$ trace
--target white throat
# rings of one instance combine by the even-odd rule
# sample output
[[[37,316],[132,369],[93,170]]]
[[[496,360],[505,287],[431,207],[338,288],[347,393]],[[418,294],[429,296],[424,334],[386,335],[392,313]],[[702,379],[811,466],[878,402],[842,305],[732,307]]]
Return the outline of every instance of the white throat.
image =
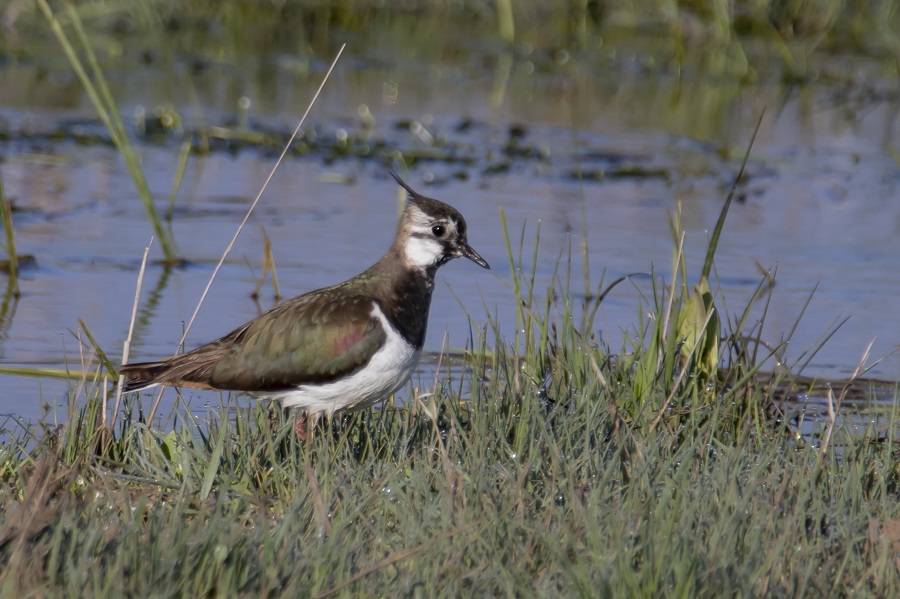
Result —
[[[425,269],[436,264],[442,255],[443,251],[443,247],[439,242],[432,238],[424,236],[410,235],[406,240],[403,246],[403,252],[405,261],[407,265],[422,269]]]

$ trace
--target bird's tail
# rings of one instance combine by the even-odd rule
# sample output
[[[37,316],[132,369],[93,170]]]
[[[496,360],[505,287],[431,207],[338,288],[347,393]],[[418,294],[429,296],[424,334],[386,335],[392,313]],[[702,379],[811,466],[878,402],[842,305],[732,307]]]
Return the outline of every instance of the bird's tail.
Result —
[[[148,362],[123,365],[120,370],[120,374],[126,378],[122,388],[123,392],[139,391],[156,385],[161,383],[166,374],[169,369],[169,365],[164,361],[159,362]]]
[[[198,365],[196,360],[188,354],[172,357],[162,361],[137,363],[122,366],[119,373],[126,378],[122,388],[123,392],[139,391],[160,384],[164,385],[185,386],[210,389],[210,385],[203,382],[203,378],[197,370],[202,370],[202,365]]]

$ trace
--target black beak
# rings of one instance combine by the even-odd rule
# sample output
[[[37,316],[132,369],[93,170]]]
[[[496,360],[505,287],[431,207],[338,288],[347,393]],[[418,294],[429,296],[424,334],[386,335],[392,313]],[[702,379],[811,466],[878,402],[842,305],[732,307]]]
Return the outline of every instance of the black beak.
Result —
[[[489,265],[468,243],[462,242],[460,246],[461,255],[465,257],[486,269],[491,270]]]

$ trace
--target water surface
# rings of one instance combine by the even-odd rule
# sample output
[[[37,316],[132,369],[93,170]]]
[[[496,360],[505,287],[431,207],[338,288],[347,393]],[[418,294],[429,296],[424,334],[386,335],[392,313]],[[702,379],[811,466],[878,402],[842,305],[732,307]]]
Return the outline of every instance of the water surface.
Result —
[[[460,260],[439,271],[426,349],[462,348],[489,309],[511,338],[516,323],[500,217],[502,208],[517,240],[524,229],[526,263],[541,223],[537,291],[544,292],[559,258],[573,248],[573,299],[582,300],[580,246],[586,232],[590,277],[595,283],[633,272],[651,272],[669,281],[672,248],[668,217],[681,204],[689,272],[698,273],[712,229],[760,113],[767,109],[738,198],[728,218],[715,263],[723,297],[718,304],[731,315],[742,311],[766,270],[777,273],[762,338],[777,345],[806,309],[787,350],[788,365],[800,359],[835,322],[850,319],[812,359],[804,374],[814,378],[839,378],[851,375],[871,342],[871,361],[886,356],[868,375],[886,380],[900,380],[900,194],[900,169],[890,149],[896,145],[897,108],[877,78],[864,95],[822,84],[795,88],[676,81],[668,76],[615,78],[600,69],[561,64],[558,71],[541,73],[527,57],[510,58],[508,72],[498,74],[497,66],[445,60],[430,65],[413,58],[379,66],[348,55],[315,108],[309,126],[326,146],[344,137],[419,152],[423,157],[405,176],[416,189],[457,206],[469,222],[471,244],[493,265],[491,273]],[[34,254],[38,266],[22,272],[22,298],[8,302],[0,331],[0,364],[81,370],[82,353],[75,334],[81,318],[104,350],[117,357],[127,332],[140,259],[152,233],[125,167],[113,147],[77,135],[104,137],[80,88],[63,69],[48,80],[24,65],[0,69],[0,121],[6,134],[0,144],[0,174],[14,207],[19,254]],[[392,241],[400,195],[376,158],[343,157],[333,151],[291,155],[283,164],[214,285],[186,341],[189,348],[222,335],[276,304],[269,284],[256,302],[250,296],[263,261],[263,227],[271,240],[282,292],[287,297],[347,279],[373,263]],[[248,147],[191,156],[176,200],[172,229],[185,268],[166,268],[153,262],[146,273],[132,357],[144,361],[172,354],[214,266],[274,162],[274,150]],[[170,103],[183,118],[185,130],[210,125],[234,126],[239,97],[250,97],[249,125],[257,130],[289,131],[318,82],[321,64],[299,73],[285,57],[268,61],[276,76],[212,68],[197,75],[149,70],[117,73],[112,85],[126,115]],[[57,380],[2,375],[0,413],[35,419],[46,405],[65,404],[67,384]],[[636,330],[649,280],[618,286],[600,309],[597,330],[614,351]],[[168,204],[181,144],[177,131],[137,142],[143,167],[161,209]],[[198,409],[216,396],[188,390],[186,395]],[[429,387],[434,377],[427,367],[413,383]]]

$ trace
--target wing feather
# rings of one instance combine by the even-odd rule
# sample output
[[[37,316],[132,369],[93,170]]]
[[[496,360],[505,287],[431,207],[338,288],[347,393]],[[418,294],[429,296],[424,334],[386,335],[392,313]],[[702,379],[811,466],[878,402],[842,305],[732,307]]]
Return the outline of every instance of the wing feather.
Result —
[[[170,385],[244,391],[278,391],[309,383],[319,383],[353,373],[365,365],[387,338],[379,320],[373,315],[374,301],[370,296],[337,297],[330,288],[290,300],[242,326],[223,337],[189,352],[157,363],[128,365],[122,372],[137,379],[132,386],[161,383]]]

